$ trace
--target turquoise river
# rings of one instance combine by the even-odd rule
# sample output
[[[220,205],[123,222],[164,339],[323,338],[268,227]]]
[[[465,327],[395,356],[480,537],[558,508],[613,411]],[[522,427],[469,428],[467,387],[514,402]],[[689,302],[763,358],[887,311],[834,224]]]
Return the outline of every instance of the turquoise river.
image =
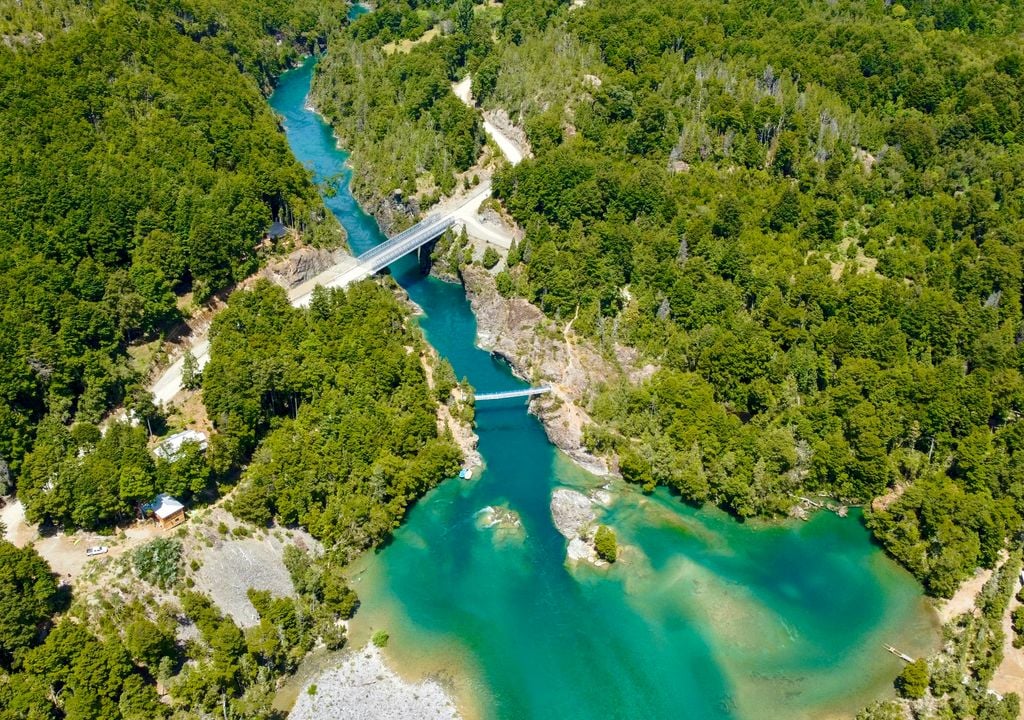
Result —
[[[363,558],[352,579],[363,603],[352,627],[352,642],[358,646],[377,628],[390,632],[389,659],[404,676],[440,678],[451,688],[465,717],[523,720],[619,718],[742,719],[851,717],[860,706],[887,694],[901,663],[882,648],[886,642],[915,655],[932,649],[937,641],[935,620],[916,582],[873,545],[854,512],[846,520],[821,512],[807,522],[739,523],[719,511],[691,509],[660,490],[649,497],[613,482],[613,502],[600,512],[624,545],[623,560],[610,569],[565,566],[566,542],[553,526],[549,507],[552,490],[560,485],[589,490],[608,482],[578,469],[549,443],[540,425],[520,400],[478,407],[478,430],[485,466],[471,481],[449,480],[420,502],[387,546]],[[346,229],[352,250],[359,253],[384,240],[373,218],[365,214],[348,190],[347,153],[339,149],[329,127],[306,104],[315,60],[283,76],[270,102],[281,116],[292,151],[321,180],[341,177],[337,191],[324,199]],[[476,323],[461,287],[421,276],[412,260],[393,265],[391,272],[424,312],[419,321],[430,343],[482,392],[522,386],[503,364],[475,346]],[[521,515],[519,532],[484,526],[478,513],[487,506],[505,506]]]

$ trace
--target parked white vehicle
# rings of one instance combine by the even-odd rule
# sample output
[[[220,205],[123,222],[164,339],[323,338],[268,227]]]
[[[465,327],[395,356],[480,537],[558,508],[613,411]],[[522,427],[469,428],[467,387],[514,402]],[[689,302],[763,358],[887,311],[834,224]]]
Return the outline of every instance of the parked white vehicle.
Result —
[[[108,552],[108,546],[101,545],[97,546],[90,547],[86,549],[86,555],[89,557],[105,554]]]

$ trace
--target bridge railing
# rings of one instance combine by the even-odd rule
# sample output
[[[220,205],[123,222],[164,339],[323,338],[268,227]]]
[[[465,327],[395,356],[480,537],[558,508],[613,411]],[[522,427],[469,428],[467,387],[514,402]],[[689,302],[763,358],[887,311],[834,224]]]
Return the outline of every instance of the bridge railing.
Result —
[[[477,394],[473,397],[476,402],[489,401],[525,397],[531,397],[547,393],[551,391],[550,386],[540,386],[517,390],[503,391]]]
[[[357,259],[360,263],[367,266],[371,272],[377,272],[406,254],[425,244],[445,231],[456,222],[454,218],[448,217],[441,217],[422,222],[382,244],[361,255]]]
[[[431,226],[444,218],[432,215],[422,220],[418,223],[388,239],[384,242],[366,251],[357,258],[359,261],[368,260],[384,252],[408,239],[424,229]]]
[[[490,195],[491,189],[489,181],[481,185],[461,200],[456,208],[449,208],[441,213],[431,215],[382,243],[368,250],[356,258],[359,263],[367,267],[370,272],[376,272],[437,236],[456,223],[453,215],[459,208],[482,195]]]

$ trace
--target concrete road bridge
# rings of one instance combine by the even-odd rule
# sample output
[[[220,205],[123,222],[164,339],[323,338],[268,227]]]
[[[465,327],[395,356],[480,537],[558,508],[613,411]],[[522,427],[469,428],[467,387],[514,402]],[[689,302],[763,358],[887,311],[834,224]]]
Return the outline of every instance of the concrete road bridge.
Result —
[[[377,273],[404,256],[428,246],[450,228],[457,226],[467,226],[472,234],[495,233],[489,227],[475,227],[480,224],[477,215],[481,203],[490,196],[491,187],[489,180],[482,183],[472,192],[441,207],[418,223],[356,257],[349,257],[310,280],[295,288],[289,293],[292,304],[301,307],[307,306],[311,299],[313,289],[319,285],[327,288],[344,287]]]

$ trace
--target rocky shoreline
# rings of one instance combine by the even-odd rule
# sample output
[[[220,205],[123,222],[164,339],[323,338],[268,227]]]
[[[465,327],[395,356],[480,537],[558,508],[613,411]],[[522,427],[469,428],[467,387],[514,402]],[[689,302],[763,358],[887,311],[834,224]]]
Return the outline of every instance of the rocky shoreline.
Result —
[[[606,567],[609,563],[599,557],[596,549],[595,538],[598,525],[595,505],[599,502],[578,491],[567,488],[558,488],[553,491],[550,507],[553,522],[556,528],[568,541],[566,553],[568,561],[573,563],[583,561],[590,563],[598,567]]]
[[[592,420],[586,409],[594,387],[621,377],[638,384],[658,370],[653,364],[643,364],[637,351],[617,345],[612,359],[600,353],[587,341],[576,336],[568,326],[562,330],[538,308],[522,298],[505,298],[498,293],[493,276],[481,266],[469,265],[462,268],[462,279],[478,325],[478,345],[507,361],[517,376],[531,383],[549,385],[552,391],[531,401],[531,410],[542,422],[549,440],[587,471],[600,476],[617,474],[617,467],[589,451],[583,443],[583,430]]]
[[[364,649],[349,654],[339,667],[327,671],[316,677],[316,682],[305,686],[289,716],[295,720],[420,720],[424,718],[435,718],[439,720],[458,720],[460,715],[447,691],[436,681],[429,679],[416,683],[405,681],[388,666],[380,650],[369,643]]]

